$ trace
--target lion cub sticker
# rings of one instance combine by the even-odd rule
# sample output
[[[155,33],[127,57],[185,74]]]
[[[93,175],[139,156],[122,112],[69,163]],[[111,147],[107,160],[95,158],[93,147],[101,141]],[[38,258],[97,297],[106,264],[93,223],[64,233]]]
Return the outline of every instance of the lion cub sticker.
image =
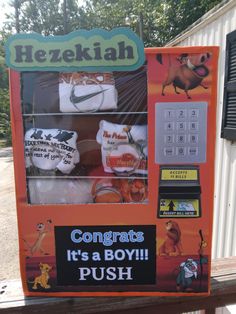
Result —
[[[32,289],[36,290],[38,289],[38,285],[45,289],[50,289],[51,287],[48,283],[49,278],[49,273],[52,268],[52,267],[47,264],[40,263],[39,266],[41,274],[35,278],[33,282],[32,281],[33,285]]]

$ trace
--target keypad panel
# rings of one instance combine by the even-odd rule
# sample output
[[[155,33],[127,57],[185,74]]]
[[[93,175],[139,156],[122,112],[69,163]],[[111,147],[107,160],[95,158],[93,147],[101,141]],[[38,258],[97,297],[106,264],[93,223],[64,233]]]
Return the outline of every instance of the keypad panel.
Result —
[[[155,118],[155,162],[161,164],[175,164],[198,163],[202,163],[206,162],[206,151],[207,129],[207,102],[169,102],[165,103],[156,103]]]

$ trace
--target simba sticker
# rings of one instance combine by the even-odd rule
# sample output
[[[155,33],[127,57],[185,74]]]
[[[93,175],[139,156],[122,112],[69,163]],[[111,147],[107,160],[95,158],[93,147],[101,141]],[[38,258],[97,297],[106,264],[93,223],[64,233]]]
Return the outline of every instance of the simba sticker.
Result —
[[[199,217],[200,215],[200,200],[198,199],[160,199],[159,202],[159,217],[162,218],[171,218],[169,217],[178,218],[185,218],[189,217],[192,218]]]

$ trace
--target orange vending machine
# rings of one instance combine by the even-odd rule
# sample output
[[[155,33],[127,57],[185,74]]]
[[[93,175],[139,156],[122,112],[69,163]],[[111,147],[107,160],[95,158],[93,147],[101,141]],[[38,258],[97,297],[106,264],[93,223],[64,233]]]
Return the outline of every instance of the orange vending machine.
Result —
[[[11,110],[21,270],[24,293],[28,296],[85,296],[180,295],[209,294],[213,205],[217,70],[218,47],[210,47],[144,48],[139,38],[128,29],[121,28],[108,32],[103,30],[79,31],[63,36],[44,37],[37,34],[18,34],[11,37],[6,44],[6,58],[10,71]]]

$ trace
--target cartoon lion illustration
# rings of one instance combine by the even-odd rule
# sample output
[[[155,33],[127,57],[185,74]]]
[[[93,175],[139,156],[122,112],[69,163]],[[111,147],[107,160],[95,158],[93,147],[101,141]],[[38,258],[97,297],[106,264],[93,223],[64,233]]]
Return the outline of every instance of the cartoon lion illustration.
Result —
[[[42,288],[46,289],[50,289],[51,287],[52,286],[48,285],[48,281],[50,277],[49,278],[49,273],[52,268],[52,267],[47,264],[40,263],[39,266],[41,273],[42,274],[36,277],[35,278],[33,282],[30,282],[34,284],[32,288],[32,289],[37,290],[39,284]]]
[[[183,250],[182,251],[181,236],[181,232],[179,226],[175,221],[169,220],[166,224],[165,226],[167,231],[166,234],[166,238],[162,245],[160,246],[159,251],[159,255],[161,256],[165,256],[167,255],[172,256],[176,256],[181,255]]]

